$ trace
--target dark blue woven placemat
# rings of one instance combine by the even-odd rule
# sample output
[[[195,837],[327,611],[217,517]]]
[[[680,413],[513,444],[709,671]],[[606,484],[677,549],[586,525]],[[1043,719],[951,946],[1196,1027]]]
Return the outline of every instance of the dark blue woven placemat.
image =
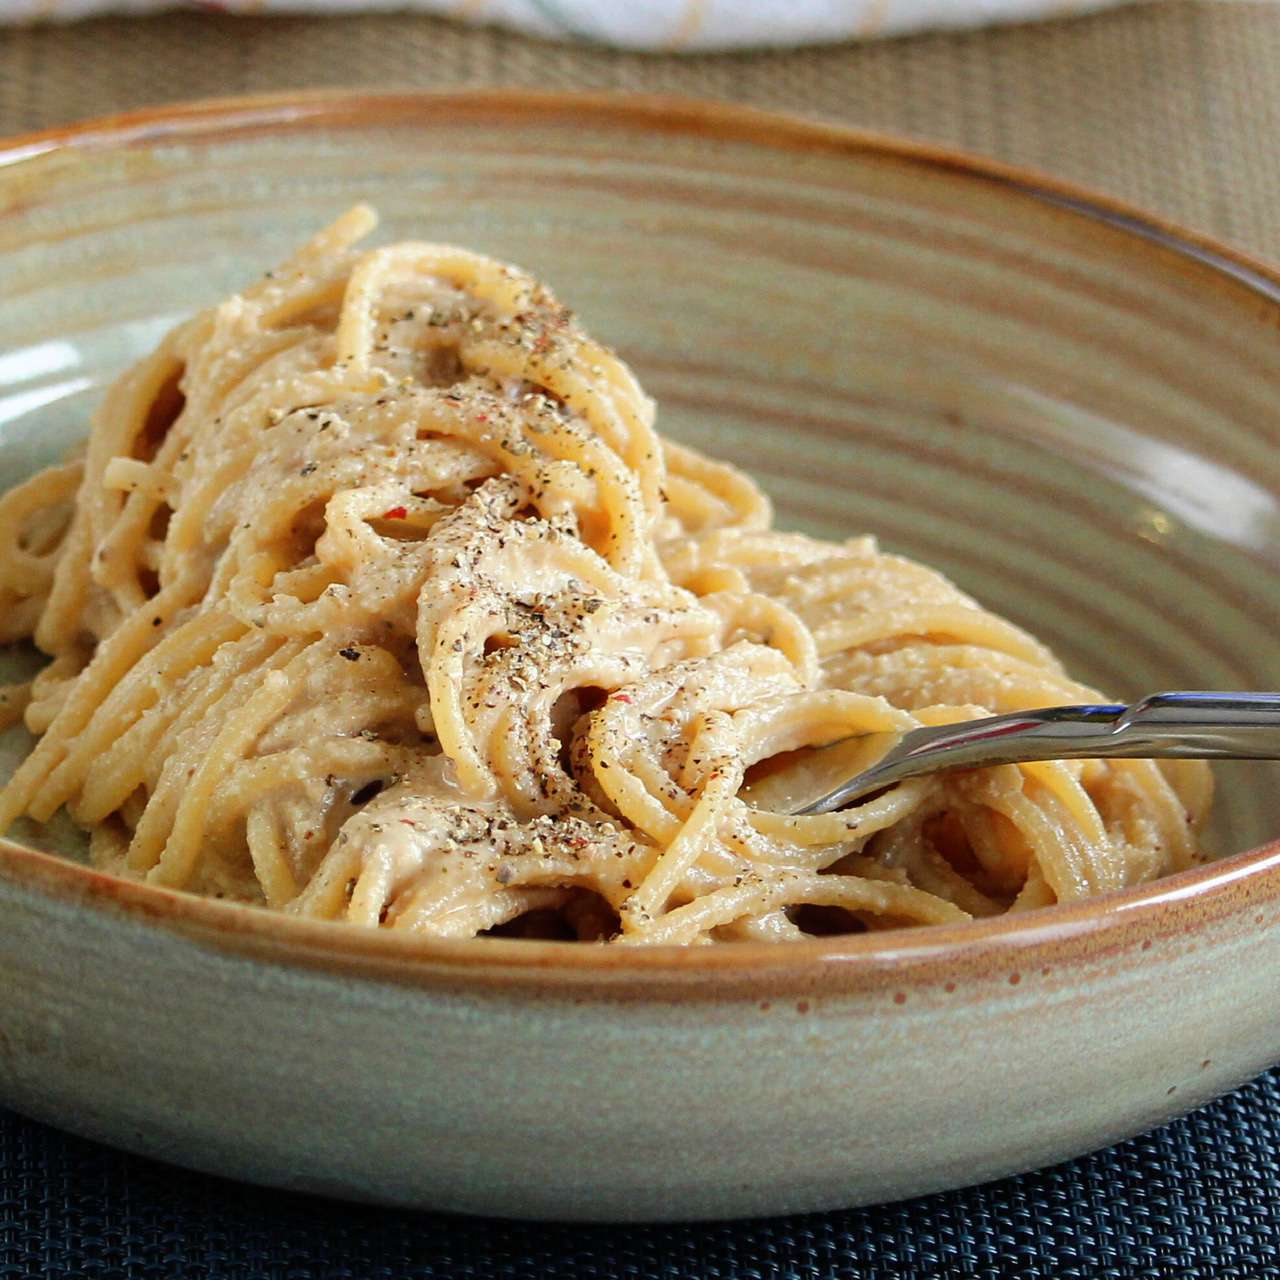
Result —
[[[730,1223],[643,1227],[549,1226],[376,1210],[242,1186],[123,1155],[0,1111],[0,1277],[35,1276],[135,1280],[409,1280],[420,1277],[464,1277],[470,1280],[553,1280],[574,1275],[599,1280],[775,1280],[859,1277],[888,1280],[976,1277],[1063,1280],[1079,1277],[1199,1277],[1228,1280],[1280,1277],[1280,1076],[1280,1069],[1181,1121],[1103,1153],[1020,1178],[890,1206],[819,1215]]]

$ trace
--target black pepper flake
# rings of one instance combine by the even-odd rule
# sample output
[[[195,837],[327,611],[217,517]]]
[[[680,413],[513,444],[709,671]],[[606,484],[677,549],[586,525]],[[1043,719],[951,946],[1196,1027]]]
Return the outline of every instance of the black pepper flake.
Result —
[[[360,657],[359,651],[355,648],[351,646],[345,646],[338,651],[338,654],[349,661],[358,661]]]
[[[314,462],[307,462],[300,470],[299,475],[304,477],[309,475],[317,470],[317,464]]]
[[[161,625],[162,621],[161,617],[157,616],[153,617],[151,625],[154,627],[157,627]]]

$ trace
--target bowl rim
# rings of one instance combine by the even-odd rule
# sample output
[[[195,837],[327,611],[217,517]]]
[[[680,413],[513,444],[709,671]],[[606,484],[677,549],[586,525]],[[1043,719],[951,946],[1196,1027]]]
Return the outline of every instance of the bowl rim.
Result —
[[[559,942],[423,939],[317,921],[124,880],[0,836],[0,882],[71,907],[100,909],[157,925],[221,952],[402,985],[561,989],[580,999],[592,995],[680,1000],[783,993],[844,994],[958,976],[997,978],[1015,984],[1036,964],[1045,977],[1057,966],[1092,962],[1186,937],[1188,931],[1253,912],[1255,924],[1280,919],[1280,839],[1156,881],[1075,903],[958,924],[788,943],[744,942],[715,947],[599,947]],[[1259,258],[1118,199],[1042,173],[940,145],[728,103],[674,96],[475,89],[378,93],[321,90],[207,99],[110,115],[0,140],[0,170],[48,155],[115,150],[179,140],[189,144],[235,134],[396,123],[425,128],[444,115],[452,122],[515,114],[525,121],[571,115],[598,125],[713,136],[763,147],[866,156],[959,175],[1133,237],[1203,270],[1205,282],[1232,283],[1248,295],[1280,306],[1280,271]]]

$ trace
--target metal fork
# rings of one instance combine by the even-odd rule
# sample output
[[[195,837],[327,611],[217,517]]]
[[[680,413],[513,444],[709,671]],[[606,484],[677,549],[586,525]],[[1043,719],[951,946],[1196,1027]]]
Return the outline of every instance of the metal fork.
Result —
[[[1052,707],[897,733],[877,733],[839,740],[817,751],[807,760],[801,794],[789,788],[782,807],[793,814],[816,814],[836,810],[896,783],[942,771],[1023,762],[1085,758],[1189,758],[1280,759],[1280,692],[1181,692],[1158,693],[1135,703]]]

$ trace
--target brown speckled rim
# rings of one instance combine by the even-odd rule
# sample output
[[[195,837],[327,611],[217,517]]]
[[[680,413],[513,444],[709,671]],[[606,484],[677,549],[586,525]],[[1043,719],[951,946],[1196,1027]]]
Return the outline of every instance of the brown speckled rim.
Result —
[[[896,988],[905,1000],[914,986],[963,992],[965,981],[1051,977],[1058,968],[1128,956],[1162,941],[1184,940],[1188,946],[1216,926],[1231,933],[1280,923],[1280,840],[1144,886],[1083,902],[971,923],[780,944],[740,943],[714,947],[600,947],[573,943],[427,940],[294,917],[116,879],[71,861],[0,839],[0,878],[66,905],[82,905],[158,925],[222,953],[382,982],[459,991],[519,990],[523,997],[686,1000],[796,995],[831,996]],[[866,157],[959,175],[1131,239],[1133,248],[1159,253],[1163,269],[1194,276],[1198,286],[1234,293],[1243,306],[1280,305],[1280,272],[1257,258],[1102,195],[1040,174],[935,146],[741,107],[682,98],[489,91],[373,94],[320,91],[204,101],[118,115],[0,141],[0,169],[52,153],[88,153],[180,141],[187,145],[256,133],[365,126],[429,127],[434,120],[474,124],[571,120],[602,127],[710,136],[775,149]]]

